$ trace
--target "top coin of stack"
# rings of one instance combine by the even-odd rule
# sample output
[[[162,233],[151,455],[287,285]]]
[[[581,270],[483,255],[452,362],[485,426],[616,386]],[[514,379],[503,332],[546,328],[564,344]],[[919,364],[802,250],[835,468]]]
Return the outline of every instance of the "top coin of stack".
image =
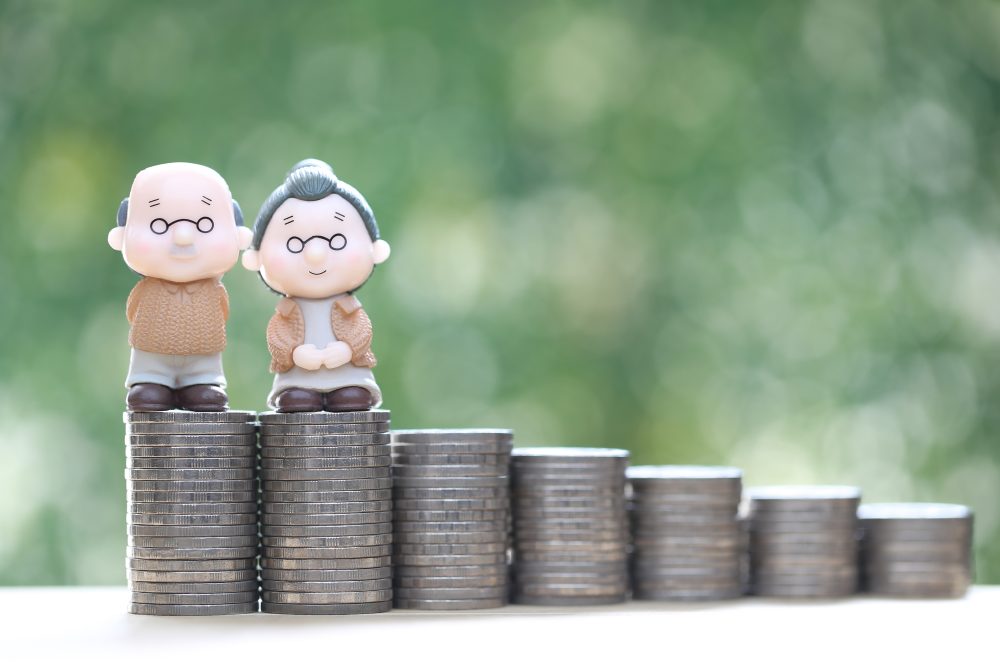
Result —
[[[521,604],[558,605],[610,604],[624,601],[628,591],[627,564],[628,525],[625,506],[625,474],[629,453],[620,449],[544,447],[514,449],[512,457],[512,477],[514,533],[514,601]]]
[[[504,429],[467,429],[463,430],[396,430],[392,435],[395,547],[395,605],[401,608],[436,610],[482,609],[503,606],[507,600],[507,558],[509,527],[509,494],[508,471],[513,439],[512,431]]]
[[[261,413],[261,536],[262,612],[290,614],[355,614],[384,612],[391,608],[391,549],[392,545],[389,410],[373,410],[352,412]]]
[[[973,515],[969,508],[961,505],[922,503],[880,503],[860,505],[858,514],[862,528],[862,569],[867,591],[881,594],[902,597],[962,597],[972,581],[972,553]]]
[[[738,468],[683,465],[670,466],[632,466],[626,472],[631,488],[633,543],[632,563],[633,594],[636,599],[657,600],[712,600],[739,597],[743,591],[743,551],[742,528],[738,513],[741,496],[741,472]]]
[[[257,611],[258,587],[256,570],[257,534],[256,426],[253,412],[211,412],[164,411],[160,412],[125,412],[126,434],[127,528],[128,534],[127,573],[131,597],[130,612],[138,614],[169,615],[201,615],[247,613]]]
[[[858,574],[857,511],[861,493],[858,488],[850,486],[774,486],[749,489],[750,552],[752,589],[759,595],[779,597],[842,597],[857,591]]]

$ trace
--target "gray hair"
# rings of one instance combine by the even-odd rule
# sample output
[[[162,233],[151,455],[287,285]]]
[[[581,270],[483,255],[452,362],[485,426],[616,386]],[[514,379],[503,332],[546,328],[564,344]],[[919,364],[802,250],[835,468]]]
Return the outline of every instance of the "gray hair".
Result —
[[[287,175],[285,181],[270,194],[263,204],[254,224],[253,249],[259,250],[262,239],[270,222],[276,211],[284,202],[291,198],[307,201],[315,201],[333,194],[339,195],[349,202],[360,215],[370,237],[373,242],[379,239],[379,232],[373,211],[363,196],[353,187],[345,182],[338,180],[330,165],[317,159],[305,159],[295,164]]]

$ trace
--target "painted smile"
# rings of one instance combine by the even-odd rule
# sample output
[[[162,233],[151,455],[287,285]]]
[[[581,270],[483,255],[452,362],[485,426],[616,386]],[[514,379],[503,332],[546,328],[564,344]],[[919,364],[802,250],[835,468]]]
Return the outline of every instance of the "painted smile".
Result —
[[[317,272],[309,271],[310,274],[316,276],[318,276],[326,273],[327,271],[328,270],[324,270],[321,272]]]

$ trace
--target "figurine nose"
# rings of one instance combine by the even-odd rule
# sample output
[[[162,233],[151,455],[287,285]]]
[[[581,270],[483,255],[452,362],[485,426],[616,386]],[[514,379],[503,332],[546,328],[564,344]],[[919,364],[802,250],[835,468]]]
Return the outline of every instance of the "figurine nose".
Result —
[[[178,223],[173,226],[173,242],[179,246],[188,246],[194,243],[194,226],[187,223]]]
[[[318,264],[325,260],[326,254],[326,246],[316,243],[314,244],[307,244],[304,252],[307,262],[311,264]]]

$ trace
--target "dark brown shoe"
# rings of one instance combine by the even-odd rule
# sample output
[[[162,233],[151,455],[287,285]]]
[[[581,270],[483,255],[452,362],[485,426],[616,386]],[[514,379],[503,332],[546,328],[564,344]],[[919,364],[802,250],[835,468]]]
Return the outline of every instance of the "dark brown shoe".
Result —
[[[325,393],[324,404],[326,410],[330,412],[357,411],[366,411],[372,408],[374,400],[369,390],[358,386],[349,386]]]
[[[311,389],[295,388],[288,388],[281,392],[275,397],[274,402],[276,411],[284,413],[305,412],[318,412],[323,410],[323,395],[319,392]]]
[[[130,386],[126,398],[126,404],[129,411],[166,411],[176,408],[175,395],[173,389],[163,385],[150,383],[141,383]]]
[[[178,389],[176,393],[178,407],[189,411],[200,412],[222,412],[228,410],[228,396],[220,387],[206,384],[199,384]]]

